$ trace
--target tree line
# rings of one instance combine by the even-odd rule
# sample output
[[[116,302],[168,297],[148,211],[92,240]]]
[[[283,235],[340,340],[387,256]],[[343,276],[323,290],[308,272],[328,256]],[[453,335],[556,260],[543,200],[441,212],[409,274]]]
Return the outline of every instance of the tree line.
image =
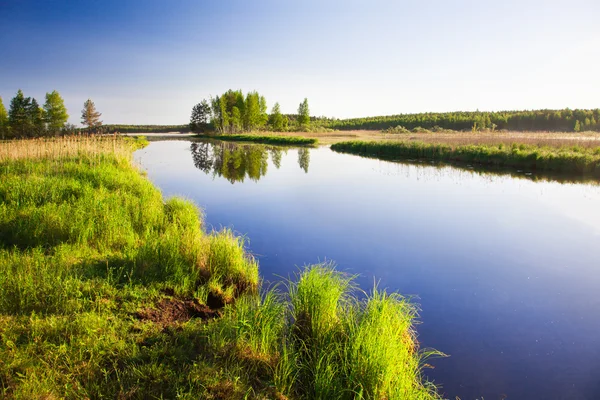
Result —
[[[242,90],[230,90],[213,98],[203,100],[193,107],[190,119],[189,128],[195,132],[204,132],[213,130],[224,133],[233,133],[257,130],[288,131],[293,124],[295,128],[307,127],[311,121],[307,98],[299,104],[297,117],[292,120],[286,115],[282,114],[279,103],[275,103],[269,114],[266,99],[255,90],[244,95]]]
[[[525,131],[600,131],[600,109],[578,109],[572,110],[567,108],[560,110],[504,111],[494,112],[460,112],[401,114],[397,115],[347,119],[319,119],[319,124],[332,129],[345,130],[363,129],[368,130],[382,130],[401,127],[408,129],[422,128],[433,130],[437,128],[456,130],[502,130]]]
[[[188,124],[184,125],[142,125],[120,124],[105,124],[101,126],[104,133],[158,133],[181,132],[189,132],[190,128]]]
[[[68,112],[64,104],[64,100],[56,90],[45,94],[45,103],[41,107],[35,98],[25,96],[23,91],[19,89],[16,95],[11,99],[8,112],[5,107],[1,96],[0,99],[0,138],[3,139],[51,136],[68,133],[74,133],[81,130],[67,123],[69,116]],[[96,109],[93,101],[89,99],[84,102],[81,114],[82,124],[86,126],[89,131],[94,132],[102,125],[100,118],[101,114]]]

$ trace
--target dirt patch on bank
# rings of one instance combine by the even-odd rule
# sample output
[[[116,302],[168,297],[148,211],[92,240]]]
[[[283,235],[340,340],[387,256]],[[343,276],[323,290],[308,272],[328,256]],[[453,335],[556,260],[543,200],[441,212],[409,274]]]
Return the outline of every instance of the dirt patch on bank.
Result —
[[[157,324],[164,325],[169,325],[186,322],[193,318],[199,318],[205,320],[215,318],[220,316],[219,311],[212,309],[205,305],[199,304],[196,300],[190,299],[162,298],[151,308],[145,308],[135,313],[135,317],[140,320],[152,321]]]

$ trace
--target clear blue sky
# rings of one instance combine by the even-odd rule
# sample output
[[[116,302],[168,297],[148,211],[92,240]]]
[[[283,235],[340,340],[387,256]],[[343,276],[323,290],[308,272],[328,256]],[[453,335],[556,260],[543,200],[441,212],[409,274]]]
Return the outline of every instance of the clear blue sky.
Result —
[[[270,107],[278,100],[284,112],[293,113],[304,96],[308,98],[312,115],[352,117],[427,111],[483,110],[551,108],[600,108],[600,2],[596,0],[527,0],[315,1],[177,1],[155,0],[53,1],[0,0],[0,93],[6,106],[19,88],[42,103],[45,93],[57,89],[65,99],[73,123],[79,123],[80,110],[88,97],[95,101],[105,123],[160,124],[187,123],[193,104],[229,89],[257,90],[266,97]]]

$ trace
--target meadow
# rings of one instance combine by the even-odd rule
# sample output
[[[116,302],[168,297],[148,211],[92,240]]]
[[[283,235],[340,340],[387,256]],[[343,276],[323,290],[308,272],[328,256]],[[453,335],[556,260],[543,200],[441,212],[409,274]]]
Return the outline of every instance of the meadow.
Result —
[[[436,388],[421,377],[425,358],[439,353],[420,350],[413,326],[417,314],[415,305],[401,296],[374,288],[366,295],[355,286],[352,277],[336,270],[331,264],[306,266],[282,286],[263,287],[255,258],[245,249],[244,239],[227,230],[207,232],[203,227],[201,211],[189,201],[177,198],[166,199],[132,164],[132,151],[145,145],[145,140],[109,137],[69,137],[0,142],[0,397],[11,399],[168,398],[247,399],[438,399]]]

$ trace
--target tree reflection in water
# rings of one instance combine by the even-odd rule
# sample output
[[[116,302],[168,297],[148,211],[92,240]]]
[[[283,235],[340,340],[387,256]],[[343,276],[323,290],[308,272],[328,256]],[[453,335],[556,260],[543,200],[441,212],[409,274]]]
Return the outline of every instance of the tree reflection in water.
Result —
[[[273,164],[278,170],[281,166],[282,155],[289,150],[285,148],[253,144],[245,145],[227,142],[192,142],[191,149],[194,165],[207,174],[223,177],[232,183],[243,182],[246,177],[254,181],[258,180],[267,173],[269,154]],[[298,151],[298,161],[300,168],[307,172],[310,158],[309,150],[301,147]]]

